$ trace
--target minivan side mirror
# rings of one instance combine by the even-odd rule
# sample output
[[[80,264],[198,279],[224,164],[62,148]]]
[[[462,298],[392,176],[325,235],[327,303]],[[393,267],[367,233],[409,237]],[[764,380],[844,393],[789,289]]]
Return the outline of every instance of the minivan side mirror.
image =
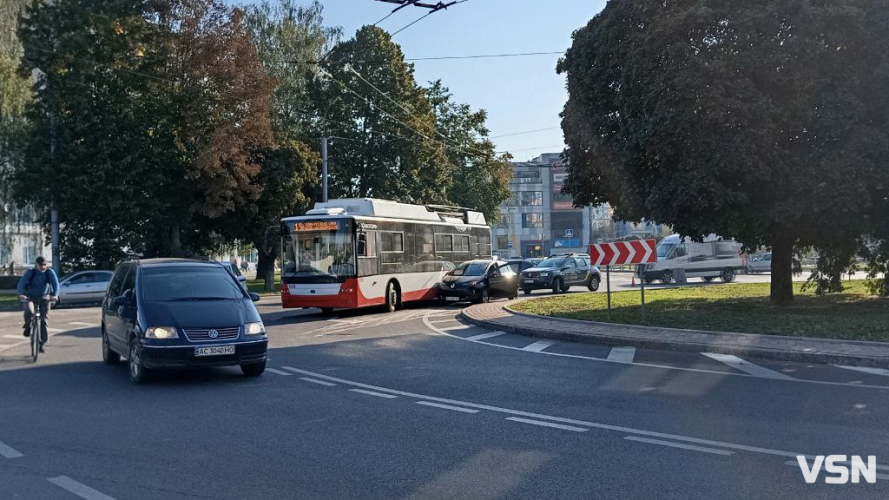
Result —
[[[249,295],[250,299],[254,302],[258,302],[260,299],[261,298],[259,294],[252,292],[250,292]]]

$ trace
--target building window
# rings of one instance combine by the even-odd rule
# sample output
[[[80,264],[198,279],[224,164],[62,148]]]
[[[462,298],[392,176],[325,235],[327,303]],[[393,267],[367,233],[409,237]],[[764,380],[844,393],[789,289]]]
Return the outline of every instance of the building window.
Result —
[[[519,171],[514,173],[514,182],[521,184],[535,184],[541,182],[541,176],[539,171]]]
[[[503,250],[508,249],[509,245],[509,239],[508,235],[496,235],[497,250]]]
[[[520,206],[543,206],[543,199],[542,192],[538,191],[527,191],[518,193],[518,200]]]
[[[33,210],[29,207],[15,207],[13,211],[13,222],[16,224],[29,224],[35,222],[35,216]]]
[[[32,264],[36,261],[37,253],[37,244],[30,243],[23,247],[23,263],[26,265]]]
[[[537,213],[529,213],[527,214],[522,214],[522,228],[543,228],[543,214]]]

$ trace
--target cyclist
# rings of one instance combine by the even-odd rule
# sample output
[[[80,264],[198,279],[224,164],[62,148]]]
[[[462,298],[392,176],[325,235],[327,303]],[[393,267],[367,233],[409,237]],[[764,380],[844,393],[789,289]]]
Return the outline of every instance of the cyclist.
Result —
[[[50,296],[52,302],[57,301],[60,287],[58,279],[54,271],[48,267],[44,257],[40,256],[36,259],[34,268],[30,269],[20,278],[17,289],[20,298],[24,303],[24,337],[31,336],[30,327],[34,304],[37,304],[40,309],[41,321],[40,352],[44,352],[43,345],[48,339],[47,323],[49,310],[49,302],[44,300],[44,296]]]

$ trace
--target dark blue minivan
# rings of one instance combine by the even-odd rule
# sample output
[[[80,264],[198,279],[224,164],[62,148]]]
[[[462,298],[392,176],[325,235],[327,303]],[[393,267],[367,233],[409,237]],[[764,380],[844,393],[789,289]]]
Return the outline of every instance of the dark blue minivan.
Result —
[[[265,370],[268,340],[263,323],[253,303],[260,299],[257,294],[251,293],[221,264],[215,262],[180,259],[127,260],[117,266],[102,305],[102,353],[105,364],[117,364],[123,356],[127,358],[130,378],[133,383],[143,383],[154,369],[239,365],[245,376],[260,376]]]

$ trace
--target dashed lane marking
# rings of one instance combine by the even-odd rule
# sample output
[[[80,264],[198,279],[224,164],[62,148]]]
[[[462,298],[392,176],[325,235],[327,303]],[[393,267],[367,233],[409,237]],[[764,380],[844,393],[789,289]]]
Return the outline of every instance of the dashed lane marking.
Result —
[[[840,365],[831,365],[838,368],[840,368],[874,375],[889,376],[889,370],[885,369],[877,368],[863,367]]]
[[[525,418],[526,420],[555,422],[572,426],[583,426],[602,430],[619,432],[627,434],[721,448],[787,458],[794,459],[798,456],[803,456],[810,460],[814,460],[815,456],[792,451],[779,450],[680,435],[581,420],[510,409],[488,405],[426,395],[382,387],[343,379],[305,370],[293,368],[293,371],[309,376],[376,392],[464,407],[490,411]],[[878,470],[889,471],[889,466],[877,465]]]
[[[586,432],[590,429],[581,427],[571,426],[536,420],[529,419],[518,417],[507,417],[506,420],[546,427],[577,432]]]
[[[762,378],[751,374],[726,371],[722,371],[700,368],[692,368],[635,361],[629,363],[596,357],[555,352],[543,351],[538,354],[574,359],[579,359],[596,362],[630,364],[634,366],[664,370],[682,371],[696,373],[703,373],[727,377]],[[425,324],[434,334],[497,348],[521,351],[521,348],[505,345],[480,341],[488,338],[505,334],[499,331],[488,334],[482,334],[469,337],[463,337],[449,333],[430,323],[428,317],[423,318]],[[877,385],[802,379],[789,377],[785,378],[768,378],[772,380],[819,385],[851,387],[889,391],[889,385]]]
[[[292,376],[292,374],[290,373],[272,368],[266,368],[266,371],[279,375],[286,376]]]
[[[443,404],[425,401],[417,401],[416,404],[444,409],[460,412],[473,414],[475,413],[479,413],[479,410],[470,409],[457,406]]]
[[[771,370],[755,364],[750,363],[739,357],[732,355],[717,353],[705,353],[702,355],[723,363],[731,367],[757,377],[781,380],[795,380],[794,378],[782,373]]]
[[[336,386],[336,384],[310,378],[302,377],[300,377],[300,380],[311,383],[328,387]]]
[[[727,456],[735,454],[734,452],[725,450],[697,446],[673,442],[654,439],[644,438],[633,436],[627,436],[623,439],[627,440],[646,443],[695,451],[715,454]]]
[[[626,363],[632,363],[635,357],[636,348],[632,347],[613,347],[609,353],[608,360]]]
[[[477,341],[487,339],[503,335],[505,334],[505,332],[499,331],[496,331],[488,333],[468,337],[464,340]]]
[[[349,391],[363,394],[382,398],[389,399],[393,399],[398,397],[391,394],[383,393],[372,391],[360,389],[356,389],[352,388],[354,389],[349,389]]]
[[[533,343],[522,348],[522,350],[532,352],[541,352],[547,348],[557,343],[557,341],[549,340],[542,340]]]
[[[74,321],[73,322],[69,322],[69,324],[77,326],[90,327],[99,327],[100,325],[95,323],[91,323]]]
[[[20,452],[0,441],[0,454],[3,458],[10,459],[19,458],[23,456]]]
[[[113,498],[85,485],[74,480],[66,476],[58,476],[53,478],[48,478],[48,481],[86,500],[114,500]]]

